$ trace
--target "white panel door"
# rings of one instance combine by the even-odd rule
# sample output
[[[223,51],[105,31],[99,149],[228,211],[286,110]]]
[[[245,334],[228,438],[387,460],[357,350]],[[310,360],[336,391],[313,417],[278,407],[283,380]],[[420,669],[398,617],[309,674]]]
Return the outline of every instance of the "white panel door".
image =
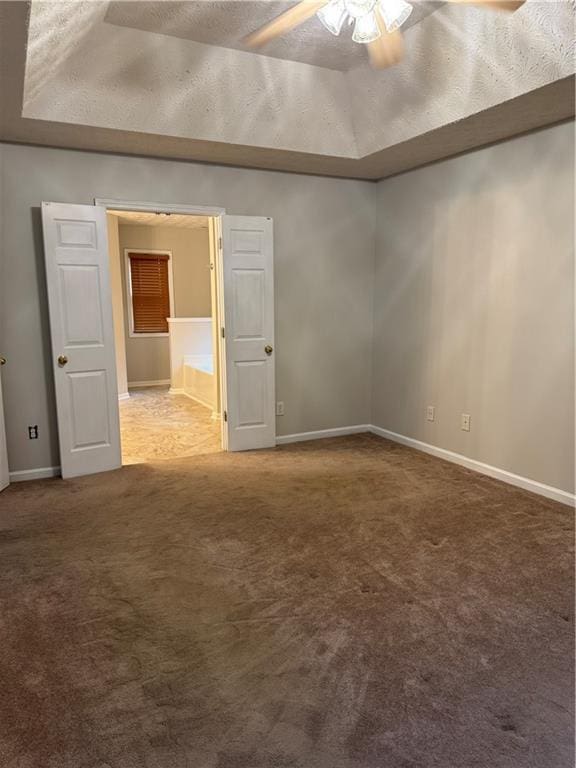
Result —
[[[121,465],[118,401],[105,208],[98,206],[73,205],[54,203],[42,203],[42,212],[54,375],[57,407],[62,477],[71,477],[114,469]]]
[[[222,249],[224,297],[226,383],[227,439],[228,450],[235,451],[275,446],[275,377],[274,354],[273,228],[271,219],[262,217],[222,216]]]
[[[9,471],[5,430],[3,403],[2,392],[1,367],[0,369],[0,492],[9,485]],[[0,363],[4,362],[4,358],[0,358]]]

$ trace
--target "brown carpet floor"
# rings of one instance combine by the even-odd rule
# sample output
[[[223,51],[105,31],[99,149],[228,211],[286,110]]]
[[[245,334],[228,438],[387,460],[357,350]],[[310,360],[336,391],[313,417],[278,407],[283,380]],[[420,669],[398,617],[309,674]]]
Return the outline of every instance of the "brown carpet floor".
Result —
[[[0,766],[8,768],[568,768],[573,765],[573,515],[568,508],[372,436],[356,436],[243,454],[219,454],[124,468],[116,472],[69,481],[55,480],[13,485],[0,498]]]

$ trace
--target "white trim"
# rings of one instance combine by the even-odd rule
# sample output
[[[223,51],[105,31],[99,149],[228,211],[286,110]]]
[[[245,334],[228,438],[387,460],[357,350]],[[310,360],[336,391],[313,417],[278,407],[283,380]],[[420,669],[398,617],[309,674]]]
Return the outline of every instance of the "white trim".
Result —
[[[190,394],[184,389],[172,388],[172,386],[169,390],[168,394],[173,395],[183,395],[200,404],[208,408],[208,409],[212,409],[212,405],[205,402],[200,399],[195,397]],[[212,410],[211,417],[214,420],[218,420],[221,418],[221,414],[219,412]]]
[[[118,395],[118,399],[119,401],[123,401],[129,399],[130,397],[129,391]]]
[[[10,472],[10,482],[17,482],[50,478],[56,477],[61,475],[61,468],[58,466],[54,467],[49,467],[16,471]]]
[[[277,436],[275,444],[280,445],[298,442],[323,439],[326,438],[343,436],[369,432],[372,430],[371,425],[363,424],[365,425],[358,425],[314,431]]]
[[[208,409],[213,413],[213,405],[207,402],[196,396],[191,395],[188,391],[184,390],[175,390],[174,393],[182,394],[197,403]]]
[[[564,504],[571,507],[576,506],[576,495],[477,461],[464,456],[373,425],[358,425],[354,426],[314,431],[276,437],[276,445],[370,432],[375,435],[465,467],[471,470]],[[10,472],[10,482],[16,482],[51,478],[60,476],[60,467],[46,467],[34,469]],[[153,386],[159,383],[137,382],[128,386]],[[187,394],[182,390],[169,390],[173,394]]]
[[[181,204],[172,204],[136,201],[126,201],[104,198],[95,198],[93,203],[97,206],[102,206],[108,209],[128,211],[184,214],[191,215],[214,216],[219,216],[226,213],[226,209],[221,207],[213,206],[196,206]]]
[[[170,379],[163,380],[159,380],[139,381],[128,382],[128,388],[140,388],[155,387],[166,386],[170,384]]]
[[[168,255],[167,269],[168,267],[169,299],[170,316],[174,315],[174,296],[173,273],[173,258],[171,250],[144,249],[124,248],[124,254],[126,278],[125,283],[129,325],[129,338],[150,338],[169,337],[169,332],[151,333],[138,333],[134,332],[134,324],[131,275],[130,254],[145,254]]]
[[[223,237],[222,216],[210,219],[209,234],[211,253],[211,260],[215,266],[212,272],[211,292],[213,287],[216,301],[212,309],[212,313],[214,320],[214,330],[213,341],[217,343],[214,349],[214,355],[218,349],[217,371],[218,375],[217,385],[219,389],[219,405],[222,416],[221,421],[221,446],[224,451],[229,451],[227,421],[224,417],[228,410],[228,396],[226,354],[226,341],[221,332],[225,325],[225,297],[223,251]]]
[[[354,426],[314,431],[281,436],[277,436],[276,445],[350,435],[369,432],[375,435],[401,444],[451,462],[490,477],[572,507],[576,507],[576,495],[565,491],[484,463],[442,448],[372,425],[358,425]]]
[[[171,386],[168,393],[172,395],[183,395],[187,397],[197,403],[211,410],[212,412],[212,418],[215,419],[219,418],[220,416],[217,412],[213,411],[213,404],[207,402],[199,398],[192,395],[186,390],[183,388],[173,388]]]
[[[373,434],[443,459],[509,484],[537,494],[572,507],[576,506],[576,495],[565,491],[478,461],[448,450],[372,425],[368,428]]]
[[[169,324],[175,323],[206,322],[212,322],[212,317],[194,317],[190,318],[182,317],[169,317],[167,319]]]

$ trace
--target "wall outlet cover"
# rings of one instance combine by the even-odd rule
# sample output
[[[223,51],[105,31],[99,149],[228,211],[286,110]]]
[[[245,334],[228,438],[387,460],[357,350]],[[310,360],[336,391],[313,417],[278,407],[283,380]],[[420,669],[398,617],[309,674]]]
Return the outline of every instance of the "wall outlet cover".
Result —
[[[461,430],[469,432],[470,430],[470,424],[471,418],[469,414],[464,414],[464,412],[461,416]]]
[[[426,417],[428,421],[433,422],[435,419],[435,407],[433,406],[428,406],[426,412]]]
[[[276,404],[276,415],[279,416],[283,416],[284,414],[284,402],[279,400]]]

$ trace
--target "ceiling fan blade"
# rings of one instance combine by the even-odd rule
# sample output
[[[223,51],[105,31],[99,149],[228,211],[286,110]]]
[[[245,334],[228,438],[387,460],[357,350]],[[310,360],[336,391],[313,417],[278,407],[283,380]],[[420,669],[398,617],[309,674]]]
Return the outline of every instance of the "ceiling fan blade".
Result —
[[[496,11],[503,11],[511,13],[519,9],[527,0],[448,0],[448,2],[472,5]]]
[[[402,34],[398,29],[389,33],[378,10],[376,10],[376,18],[381,35],[375,40],[367,44],[368,51],[371,65],[374,69],[384,69],[393,66],[402,60],[404,53],[404,42]]]
[[[243,41],[249,46],[255,48],[260,47],[279,36],[283,35],[298,26],[311,17],[330,0],[302,0],[298,4],[294,6],[262,27],[246,37]]]

